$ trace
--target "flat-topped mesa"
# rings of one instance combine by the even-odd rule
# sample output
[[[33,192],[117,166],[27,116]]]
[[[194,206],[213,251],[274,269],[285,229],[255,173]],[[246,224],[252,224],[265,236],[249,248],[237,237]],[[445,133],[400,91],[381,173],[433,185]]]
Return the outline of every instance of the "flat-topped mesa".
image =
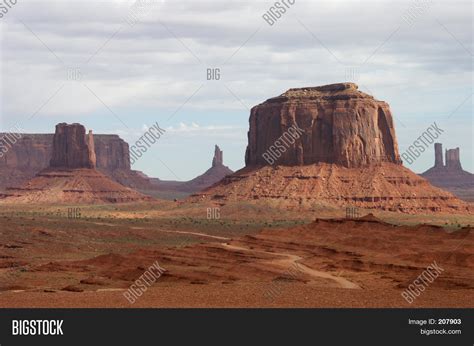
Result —
[[[52,137],[52,144],[50,165],[19,186],[11,186],[6,188],[5,193],[0,194],[0,203],[61,203],[76,204],[107,203],[126,203],[150,200],[151,198],[120,184],[96,169],[96,158],[94,137],[91,130],[87,135],[83,125],[61,123],[56,126],[55,133]]]
[[[215,151],[214,156],[212,162],[212,167],[221,166],[223,166],[223,152],[216,144],[215,147]]]
[[[338,97],[347,97],[349,96],[353,98],[361,97],[366,98],[373,98],[373,97],[358,90],[358,86],[354,83],[337,83],[328,85],[313,87],[292,88],[276,98],[283,97],[292,98],[320,98],[329,97],[333,98]],[[271,98],[270,100],[275,99],[275,98]]]
[[[360,167],[385,162],[401,164],[392,116],[388,104],[358,90],[358,86],[353,83],[340,83],[322,86],[290,89],[278,97],[272,98],[252,108],[249,121],[248,144],[246,155],[246,166],[277,164],[292,166],[319,163],[332,163],[348,167]],[[288,131],[292,127],[298,131]]]
[[[55,133],[53,139],[52,157],[50,163],[50,167],[55,168],[65,168],[69,169],[86,168],[92,169],[96,167],[96,157],[94,147],[94,142],[92,132],[91,130],[87,136],[84,126],[76,123],[72,124],[61,123],[56,126]]]

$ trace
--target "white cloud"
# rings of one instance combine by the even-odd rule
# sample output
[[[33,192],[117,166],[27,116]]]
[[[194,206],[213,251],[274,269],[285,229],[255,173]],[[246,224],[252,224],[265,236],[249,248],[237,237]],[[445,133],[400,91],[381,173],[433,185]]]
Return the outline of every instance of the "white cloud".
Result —
[[[248,130],[245,127],[216,125],[209,125],[201,126],[194,122],[188,124],[184,122],[180,122],[178,126],[169,126],[165,128],[167,132],[171,135],[184,136],[196,136],[217,137],[240,137]]]

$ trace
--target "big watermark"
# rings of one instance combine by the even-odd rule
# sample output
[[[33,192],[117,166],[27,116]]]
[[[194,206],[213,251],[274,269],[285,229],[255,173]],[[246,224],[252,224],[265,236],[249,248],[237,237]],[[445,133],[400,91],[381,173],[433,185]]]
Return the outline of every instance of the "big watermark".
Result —
[[[437,264],[435,260],[410,284],[400,295],[410,304],[425,291],[425,289],[445,270]]]
[[[434,122],[431,126],[426,129],[407,149],[402,155],[401,155],[405,162],[411,165],[419,157],[424,153],[430,144],[434,143],[437,138],[445,131],[442,129]]]
[[[263,19],[271,26],[272,26],[289,10],[291,6],[295,4],[296,0],[282,0],[275,2],[262,16]]]
[[[17,4],[18,0],[0,0],[0,18],[3,18],[9,11],[13,6]]]
[[[149,287],[157,281],[166,270],[159,265],[158,261],[156,261],[131,285],[127,291],[122,294],[128,300],[130,304],[132,304],[147,291]]]
[[[0,140],[0,159],[4,157],[13,146],[22,138],[24,130],[17,124],[16,124],[6,133],[0,134],[1,135]]]
[[[262,154],[262,156],[268,164],[273,165],[282,155],[282,154],[286,152],[288,148],[294,144],[296,140],[300,138],[300,136],[305,132],[295,124],[289,128],[275,141],[273,145],[270,146],[266,152]]]
[[[157,142],[166,131],[159,127],[158,123],[156,123],[145,132],[130,148],[130,160],[132,165],[147,152],[150,147]]]

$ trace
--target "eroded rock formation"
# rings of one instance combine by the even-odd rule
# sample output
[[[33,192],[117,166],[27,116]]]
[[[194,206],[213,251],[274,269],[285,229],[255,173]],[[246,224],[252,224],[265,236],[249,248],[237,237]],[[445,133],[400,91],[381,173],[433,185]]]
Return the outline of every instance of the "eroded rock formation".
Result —
[[[185,190],[185,191],[194,192],[200,191],[220,181],[225,177],[233,173],[233,171],[223,164],[223,152],[216,144],[214,156],[212,162],[212,167],[205,172],[201,175],[183,184],[181,188]]]
[[[450,170],[462,170],[462,168],[460,160],[460,151],[459,147],[454,149],[447,149],[445,154],[446,158],[446,168]]]
[[[53,144],[51,158],[49,167],[41,171],[34,177],[21,186],[7,188],[5,193],[0,196],[3,203],[108,203],[131,202],[148,200],[149,198],[114,181],[104,174],[95,169],[96,165],[96,157],[94,147],[94,140],[92,130],[86,135],[84,126],[79,124],[70,125],[62,123],[56,126],[56,131],[53,137]]]
[[[194,193],[203,190],[220,181],[225,177],[233,173],[231,169],[223,164],[223,151],[215,144],[214,156],[212,160],[212,166],[205,172],[201,175],[187,182],[169,181],[155,180],[154,184],[162,190],[169,191],[173,191],[185,193]]]
[[[268,203],[270,207],[289,209],[301,208],[315,210],[320,207],[344,208],[349,205],[362,208],[411,213],[452,212],[466,213],[471,211],[471,207],[451,194],[433,186],[401,164],[392,116],[388,104],[359,91],[357,85],[349,82],[318,87],[291,89],[280,96],[266,101],[251,109],[246,158],[246,167],[226,177],[220,182],[205,190],[191,196],[187,201],[200,203],[207,201],[218,204],[250,202]],[[455,153],[447,156],[455,158]]]
[[[460,159],[460,149],[458,148],[446,150],[445,154],[446,164],[443,163],[442,147],[442,143],[435,143],[435,165],[420,175],[426,179],[432,184],[451,192],[463,200],[474,202],[474,174],[463,170]]]
[[[128,143],[126,142],[117,135],[95,135],[94,138],[96,157],[97,155],[97,168],[107,172],[111,172],[117,169],[127,170],[131,170],[129,147]]]
[[[96,163],[92,133],[91,131],[86,137],[84,125],[74,124],[69,125],[65,123],[56,125],[56,131],[53,138],[53,142],[52,157],[50,163],[50,168],[96,168]]]
[[[53,138],[54,134],[36,134],[16,133],[12,134],[0,133],[0,148],[6,148],[0,151],[0,192],[9,186],[18,186],[24,183],[33,177],[42,170],[48,167],[52,158]],[[144,190],[153,189],[153,185],[150,183],[149,178],[138,172],[131,170],[130,164],[129,145],[117,135],[94,134],[92,138],[94,144],[96,159],[96,168],[111,177],[118,182],[124,185],[134,188],[140,188]]]
[[[223,165],[223,153],[217,145],[215,145],[215,149],[214,156],[212,162],[212,167],[221,166]]]
[[[51,158],[53,134],[29,134],[17,133],[12,136],[6,133],[0,133],[0,147],[5,148],[0,156],[0,192],[9,186],[18,186],[32,178],[40,171],[48,166]],[[14,144],[8,138],[15,138]]]
[[[442,144],[440,143],[436,143],[434,144],[435,152],[435,162],[434,167],[442,167],[444,166],[443,159],[442,148]]]
[[[246,165],[267,165],[274,160],[276,164],[287,165],[305,165],[322,162],[338,164],[347,167],[356,167],[383,162],[401,164],[392,116],[388,104],[358,90],[358,86],[353,83],[341,83],[324,86],[292,89],[277,97],[269,99],[263,103],[252,108],[249,122],[248,143],[246,155]],[[291,127],[302,130],[298,135],[292,135]]]

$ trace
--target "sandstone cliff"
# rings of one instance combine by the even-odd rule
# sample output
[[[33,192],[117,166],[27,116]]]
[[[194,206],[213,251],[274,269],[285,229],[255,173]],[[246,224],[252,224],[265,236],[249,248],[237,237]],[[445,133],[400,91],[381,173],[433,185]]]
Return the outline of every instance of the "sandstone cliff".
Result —
[[[220,205],[245,201],[249,203],[267,203],[271,207],[280,207],[284,209],[296,209],[301,208],[315,210],[320,207],[341,209],[348,206],[406,213],[429,213],[436,212],[472,213],[472,207],[447,192],[433,186],[401,164],[392,116],[388,104],[359,91],[357,85],[349,82],[318,87],[291,89],[279,96],[252,108],[249,121],[248,144],[246,155],[246,167],[226,177],[220,182],[205,190],[191,196],[187,201],[194,203],[209,202]],[[456,158],[456,153],[448,155],[452,159]]]
[[[9,149],[0,157],[0,192],[9,186],[18,186],[32,178],[37,173],[48,166],[51,158],[53,134],[16,134],[18,138],[12,146],[4,146]],[[4,133],[0,133],[0,145],[8,135]]]
[[[376,100],[371,96],[359,91],[357,85],[352,83],[340,83],[325,86],[291,89],[279,96],[268,100],[252,108],[249,122],[248,143],[246,155],[246,165],[267,165],[274,160],[276,164],[287,165],[304,165],[323,162],[333,163],[347,167],[356,167],[383,162],[401,163],[391,112],[387,103]],[[301,129],[300,133],[292,134],[290,127]]]
[[[128,143],[126,142],[117,135],[94,135],[95,150],[97,157],[97,168],[104,171],[109,172],[119,169],[129,170],[131,169],[129,147]]]
[[[13,137],[16,139],[14,144],[8,147],[8,151],[0,156],[0,192],[9,186],[18,186],[24,183],[33,177],[42,170],[48,167],[52,158],[53,138],[54,134],[32,134],[18,133]],[[94,134],[93,137],[96,159],[96,168],[102,172],[110,176],[115,180],[120,183],[130,187],[153,188],[148,179],[131,170],[130,166],[129,147],[127,143],[117,135]],[[6,138],[7,134],[0,132],[0,145],[2,142],[2,138]]]
[[[5,167],[14,168],[29,169],[38,171],[48,167],[52,155],[53,139],[53,134],[23,134],[18,134],[19,139],[0,159],[0,169]],[[117,135],[93,134],[96,157],[96,162],[97,168],[103,171],[112,171],[116,169],[130,169],[129,148],[127,143]],[[0,132],[0,143],[6,134]]]
[[[95,168],[96,166],[95,155],[93,145],[93,140],[91,132],[86,138],[84,125],[74,124],[69,125],[65,123],[56,125],[56,131],[53,137],[53,142],[52,157],[50,163],[50,168]]]
[[[112,203],[144,201],[150,199],[143,195],[114,181],[102,173],[96,170],[96,157],[94,147],[94,138],[91,130],[87,136],[84,126],[79,124],[69,124],[61,123],[56,126],[56,131],[53,137],[53,143],[50,163],[49,167],[39,172],[36,176],[20,186],[7,188],[5,193],[1,194],[2,203]]]

